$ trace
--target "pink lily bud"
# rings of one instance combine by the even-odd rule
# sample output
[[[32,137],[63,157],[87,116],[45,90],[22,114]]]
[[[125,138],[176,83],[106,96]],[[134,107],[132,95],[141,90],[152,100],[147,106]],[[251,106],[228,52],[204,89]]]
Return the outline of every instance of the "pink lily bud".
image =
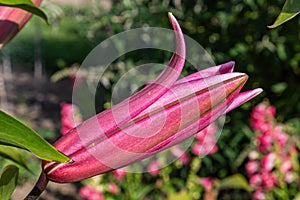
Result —
[[[31,13],[18,8],[7,7],[5,6],[0,6],[0,50],[21,30],[31,17],[32,15]],[[37,6],[41,5],[42,0],[32,0],[33,3]]]
[[[247,75],[242,73],[232,73],[233,63],[229,63],[204,70],[177,81],[183,67],[185,59],[185,42],[180,27],[173,15],[168,14],[174,30],[176,42],[176,50],[167,66],[156,80],[150,83],[143,89],[122,102],[103,112],[85,121],[58,140],[54,145],[57,149],[72,159],[74,163],[62,163],[43,161],[43,170],[48,179],[57,182],[71,182],[80,180],[117,169],[148,157],[174,145],[201,131],[219,117],[252,98],[260,93],[260,89],[239,93],[247,79]]]

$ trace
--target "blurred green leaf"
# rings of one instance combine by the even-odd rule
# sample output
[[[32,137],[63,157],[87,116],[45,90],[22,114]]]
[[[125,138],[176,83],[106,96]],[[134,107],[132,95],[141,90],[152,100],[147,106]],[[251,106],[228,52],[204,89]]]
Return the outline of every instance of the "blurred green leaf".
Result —
[[[298,135],[299,138],[300,136],[300,118],[293,118],[289,120],[285,123],[284,127],[284,131],[287,133],[291,135]]]
[[[190,200],[190,198],[187,192],[186,191],[182,191],[178,193],[173,193],[169,194],[167,199],[170,200]]]
[[[295,200],[300,200],[300,192],[299,192],[294,199]]]
[[[18,177],[19,171],[18,167],[17,167],[13,165],[9,165],[4,168],[2,173],[0,177],[0,199],[3,200],[9,200],[17,184]]]
[[[5,143],[13,144],[21,148],[24,148],[31,152],[38,157],[42,159],[47,160],[62,162],[67,162],[71,159],[61,153],[34,131],[24,124],[11,116],[7,114],[0,110],[0,139]]]
[[[26,164],[26,161],[20,150],[18,148],[9,146],[0,145],[0,156],[1,156],[12,161],[30,171]]]
[[[29,0],[0,0],[0,6],[5,6],[19,8],[27,11],[33,14],[38,16],[43,19],[47,24],[48,22],[47,15],[41,9],[37,7]]]
[[[251,191],[251,188],[244,176],[243,176],[240,174],[234,174],[236,175],[229,176],[220,181],[219,189],[243,189],[249,192]]]
[[[277,83],[273,85],[272,86],[271,88],[272,92],[277,93],[275,94],[280,94],[285,91],[288,86],[289,85],[285,82],[280,82],[278,83]]]
[[[147,185],[149,186],[145,186],[141,188],[141,189],[136,191],[136,199],[142,199],[142,197],[146,196],[146,194],[150,192],[153,188],[151,185]]]
[[[286,1],[281,12],[274,23],[275,24],[270,25],[269,28],[274,28],[286,22],[294,17],[298,14],[300,13],[300,1],[298,0],[286,0]]]

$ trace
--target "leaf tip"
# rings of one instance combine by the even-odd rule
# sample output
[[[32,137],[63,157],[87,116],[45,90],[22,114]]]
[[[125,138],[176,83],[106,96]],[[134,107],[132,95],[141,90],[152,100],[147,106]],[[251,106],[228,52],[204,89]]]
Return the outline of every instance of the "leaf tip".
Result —
[[[270,29],[278,27],[278,26],[282,24],[277,24],[273,23],[272,25],[269,25],[266,27]]]

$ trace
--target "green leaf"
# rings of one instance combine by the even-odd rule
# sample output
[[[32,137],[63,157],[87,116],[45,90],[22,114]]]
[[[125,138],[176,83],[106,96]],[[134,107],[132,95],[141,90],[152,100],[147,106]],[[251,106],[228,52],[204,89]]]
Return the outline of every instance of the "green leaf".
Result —
[[[171,193],[169,194],[167,199],[170,200],[190,200],[190,198],[187,192],[185,191],[180,191],[182,192],[175,193]]]
[[[9,200],[17,184],[17,182],[19,171],[18,167],[17,167],[13,165],[9,165],[4,168],[2,173],[0,177],[0,199],[3,200]]]
[[[300,13],[300,1],[298,0],[286,0],[286,1],[281,12],[274,23],[275,24],[270,25],[269,28],[274,28],[286,22],[294,17],[298,14]]]
[[[16,144],[16,143],[10,141],[6,141],[5,139],[0,138],[0,145],[11,146],[12,147],[16,147],[24,150],[28,150],[26,149],[25,148],[21,146]]]
[[[295,200],[300,200],[300,192],[298,193],[297,194],[294,199]]]
[[[0,110],[0,140],[5,143],[12,144],[21,148],[24,148],[31,152],[38,157],[44,160],[56,161],[59,162],[69,162],[70,160],[69,158],[61,153],[34,131],[24,124],[11,116],[7,114]]]
[[[249,192],[251,191],[251,188],[244,176],[243,176],[240,174],[234,174],[234,175],[226,177],[226,178],[220,181],[219,189],[243,189]]]
[[[277,94],[280,94],[285,91],[288,86],[289,85],[285,82],[280,82],[278,83],[277,83],[271,86],[271,91]]]
[[[40,17],[48,24],[48,21],[47,16],[44,12],[44,11],[37,7],[29,0],[0,0],[0,6],[5,6],[19,8],[27,11],[31,13]]]
[[[9,146],[0,145],[0,156],[1,156],[12,161],[30,171],[26,164],[26,161],[20,150],[18,148]]]
[[[146,197],[147,192],[148,193],[153,189],[152,186],[148,185],[149,186],[144,186],[140,189],[136,191],[135,195],[136,199],[142,199],[145,195]]]

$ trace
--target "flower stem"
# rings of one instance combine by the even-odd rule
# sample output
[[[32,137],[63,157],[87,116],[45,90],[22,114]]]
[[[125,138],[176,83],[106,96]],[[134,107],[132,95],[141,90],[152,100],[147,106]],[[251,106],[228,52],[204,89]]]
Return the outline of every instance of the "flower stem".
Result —
[[[47,178],[45,173],[43,172],[42,172],[37,182],[34,187],[31,191],[25,198],[24,200],[34,200],[38,198],[45,189],[49,181]]]

